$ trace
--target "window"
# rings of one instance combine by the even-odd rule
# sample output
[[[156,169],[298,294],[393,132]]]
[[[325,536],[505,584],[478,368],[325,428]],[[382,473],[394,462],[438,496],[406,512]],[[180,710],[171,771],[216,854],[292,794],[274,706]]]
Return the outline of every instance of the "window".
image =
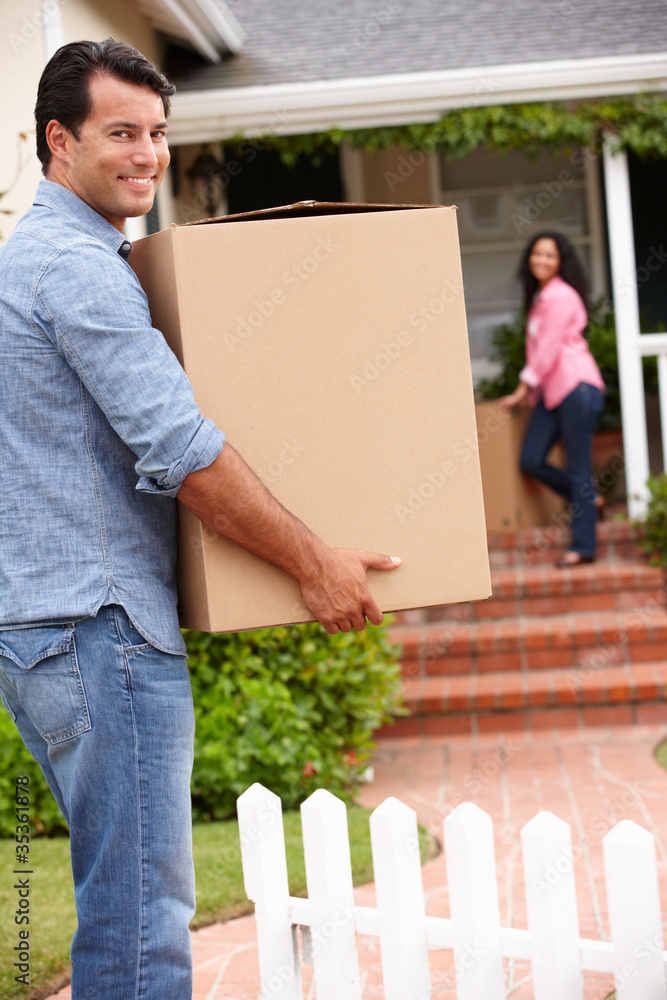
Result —
[[[588,271],[594,296],[604,291],[604,269],[598,162],[581,154],[555,158],[546,152],[534,163],[517,151],[501,157],[483,149],[461,160],[451,162],[440,157],[437,199],[441,204],[456,204],[458,222],[473,374],[476,380],[495,371],[489,359],[490,337],[495,326],[514,319],[521,304],[521,291],[516,272],[522,250],[531,236],[544,229],[555,229],[570,237]]]

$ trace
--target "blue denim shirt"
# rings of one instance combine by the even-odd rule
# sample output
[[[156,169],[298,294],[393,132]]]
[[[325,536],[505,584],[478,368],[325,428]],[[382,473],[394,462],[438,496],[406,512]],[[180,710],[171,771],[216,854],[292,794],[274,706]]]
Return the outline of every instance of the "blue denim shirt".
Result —
[[[0,252],[0,626],[52,620],[72,620],[95,614],[103,604],[121,603],[140,634],[164,652],[182,653],[184,646],[178,623],[175,575],[176,549],[176,502],[174,498],[186,474],[209,465],[223,448],[224,436],[197,408],[189,381],[160,332],[153,328],[146,298],[130,265],[118,252],[125,237],[82,200],[58,183],[41,181],[35,201]]]

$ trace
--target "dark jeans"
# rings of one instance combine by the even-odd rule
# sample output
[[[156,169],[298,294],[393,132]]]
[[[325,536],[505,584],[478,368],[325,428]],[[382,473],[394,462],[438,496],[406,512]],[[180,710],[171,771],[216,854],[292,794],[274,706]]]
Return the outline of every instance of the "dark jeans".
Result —
[[[541,398],[535,408],[523,445],[520,464],[523,473],[539,480],[566,499],[570,505],[572,533],[571,550],[588,557],[594,557],[596,545],[595,540],[596,511],[595,502],[597,492],[593,482],[590,456],[592,439],[605,398],[599,388],[582,382],[555,409],[547,410]],[[558,440],[564,441],[567,468],[563,470],[546,463],[546,457]]]

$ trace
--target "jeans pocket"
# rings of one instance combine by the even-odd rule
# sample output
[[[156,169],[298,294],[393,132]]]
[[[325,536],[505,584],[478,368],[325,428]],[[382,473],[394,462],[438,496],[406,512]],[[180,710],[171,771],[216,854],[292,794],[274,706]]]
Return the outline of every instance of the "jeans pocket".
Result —
[[[121,606],[114,606],[113,608],[118,635],[122,646],[125,653],[132,653],[155,649],[138,630],[132,623],[125,609]]]
[[[91,726],[87,702],[77,660],[74,624],[69,623],[7,629],[0,629],[0,665],[4,675],[16,693],[16,699],[44,740],[51,744],[56,744],[89,730]]]

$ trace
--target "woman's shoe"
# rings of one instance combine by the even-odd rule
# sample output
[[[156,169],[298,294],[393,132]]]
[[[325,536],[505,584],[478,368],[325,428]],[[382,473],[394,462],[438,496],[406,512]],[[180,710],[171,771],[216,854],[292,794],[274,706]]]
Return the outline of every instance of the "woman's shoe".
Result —
[[[585,556],[577,552],[572,551],[568,551],[562,559],[556,562],[556,566],[560,568],[571,568],[579,565],[592,563],[595,557]]]

